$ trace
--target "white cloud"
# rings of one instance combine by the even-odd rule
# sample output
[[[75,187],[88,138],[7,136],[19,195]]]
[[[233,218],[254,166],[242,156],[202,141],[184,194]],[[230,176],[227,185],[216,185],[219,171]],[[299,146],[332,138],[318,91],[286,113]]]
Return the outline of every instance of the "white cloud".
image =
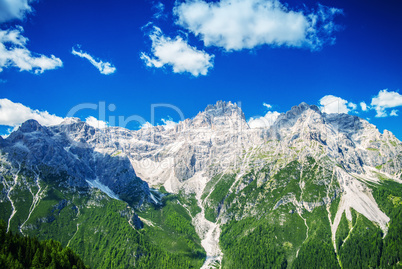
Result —
[[[145,123],[141,125],[140,129],[148,129],[154,127],[151,123],[147,122],[145,122]]]
[[[272,109],[272,105],[268,104],[264,102],[263,105],[264,106],[268,109]]]
[[[171,129],[175,127],[178,123],[173,121],[171,117],[169,116],[168,115],[167,119],[163,118],[161,118],[161,121],[163,124],[157,126],[162,126],[166,129]],[[150,122],[144,122],[140,127],[140,129],[146,129],[154,127]]]
[[[250,128],[269,128],[276,120],[280,114],[279,112],[273,111],[268,111],[266,115],[263,117],[259,117],[255,118],[251,117],[248,122]]]
[[[342,98],[331,95],[327,95],[325,96],[319,100],[320,106],[321,111],[327,113],[327,114],[334,113],[346,113],[346,114],[356,109],[357,105],[353,103],[343,99]]]
[[[331,35],[339,28],[334,24],[333,20],[336,15],[342,13],[342,10],[318,5],[318,9],[314,12],[308,13],[302,10],[296,11],[291,10],[277,0],[222,0],[215,2],[206,2],[203,0],[189,0],[176,5],[174,9],[174,13],[177,18],[176,23],[201,38],[206,46],[214,46],[221,47],[228,51],[247,49],[252,49],[258,46],[264,45],[298,47],[307,47],[313,50],[319,49],[327,43],[333,44],[335,38]]]
[[[53,55],[49,57],[39,54],[34,54],[29,51],[26,47],[26,43],[28,42],[28,39],[22,35],[23,29],[22,27],[17,27],[16,29],[0,30],[0,72],[2,72],[4,68],[15,67],[19,68],[21,72],[22,71],[32,71],[36,74],[42,73],[47,70],[55,69],[62,66],[63,64],[61,60]]]
[[[46,111],[34,110],[20,103],[15,103],[7,99],[0,99],[0,125],[3,125],[15,127],[30,119],[34,119],[42,125],[47,126],[59,124],[63,121],[63,118],[50,114]]]
[[[376,97],[372,98],[371,106],[375,109],[377,113],[375,117],[387,117],[388,115],[386,111],[386,109],[391,108],[402,106],[402,94],[401,96],[398,92],[392,91],[388,91],[387,89],[383,89],[385,90],[380,91]],[[396,110],[391,111],[392,116],[397,116]]]
[[[356,110],[357,109],[357,105],[351,102],[348,102],[347,106],[351,109],[349,110]]]
[[[80,50],[81,51],[76,51],[73,47],[72,50],[72,54],[86,59],[94,66],[98,69],[100,73],[106,75],[113,74],[116,70],[116,69],[111,63],[107,62],[103,62],[102,60],[96,59],[94,57],[87,53]]]
[[[1,23],[16,19],[22,20],[25,16],[27,12],[28,13],[32,11],[32,9],[28,3],[32,1],[24,0],[1,0],[0,3],[0,23]]]
[[[91,126],[95,128],[103,129],[107,127],[108,127],[108,125],[105,121],[99,120],[92,116],[90,116],[86,118],[86,123]]]
[[[360,104],[362,111],[367,111],[368,109],[368,108],[367,104],[363,101],[364,102],[360,102]]]
[[[193,76],[206,75],[209,69],[213,67],[213,61],[214,55],[210,55],[191,46],[187,43],[187,41],[178,36],[173,39],[164,36],[160,28],[153,26],[153,30],[149,36],[152,42],[152,49],[151,47],[152,56],[147,55],[146,53],[142,52],[140,57],[148,67],[153,67],[160,68],[166,65],[172,66],[174,73],[179,73],[190,72]]]
[[[390,114],[390,116],[398,116],[398,113],[397,115],[398,111],[399,110],[393,109]]]
[[[383,110],[379,110],[375,111],[378,113],[374,116],[377,117],[386,117],[389,115]]]
[[[163,122],[163,127],[164,125],[165,129],[170,129],[174,128],[177,124],[177,123],[173,121],[169,116],[168,119],[163,119],[162,117],[161,121]]]
[[[153,5],[153,9],[156,11],[154,15],[152,16],[156,19],[159,19],[167,16],[164,13],[165,7],[163,3],[159,2]]]

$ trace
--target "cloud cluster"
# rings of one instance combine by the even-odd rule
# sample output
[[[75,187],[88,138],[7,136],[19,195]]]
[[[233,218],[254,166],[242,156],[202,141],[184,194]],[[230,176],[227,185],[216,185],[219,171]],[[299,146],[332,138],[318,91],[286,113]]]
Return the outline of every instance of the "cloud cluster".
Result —
[[[149,67],[161,68],[166,65],[171,66],[174,73],[182,73],[187,72],[196,77],[200,75],[206,75],[209,69],[213,67],[213,61],[214,55],[210,55],[207,53],[189,45],[187,41],[178,36],[174,39],[164,36],[160,28],[154,26],[149,36],[152,42],[151,52],[152,56],[142,52],[140,57],[145,63]]]
[[[391,116],[398,116],[398,110],[393,108],[402,106],[402,95],[395,91],[388,91],[388,89],[380,90],[377,95],[372,98],[370,106],[363,101],[359,103],[362,112],[367,112],[373,110],[376,112],[375,117],[379,118]],[[346,113],[353,112],[358,114],[358,106],[355,104],[339,97],[331,95],[327,95],[319,100],[320,106],[321,111],[327,113]]]
[[[373,98],[371,104],[372,108],[376,110],[376,117],[386,117],[388,116],[387,109],[402,106],[402,95],[401,95],[397,92],[393,91],[389,91],[386,89],[379,91],[378,95]],[[398,116],[397,112],[399,111],[395,109],[394,109],[390,112],[389,116]]]
[[[72,54],[88,60],[91,64],[97,68],[101,74],[107,75],[112,74],[116,71],[116,69],[111,63],[107,62],[103,62],[102,60],[96,59],[88,53],[84,52],[81,50],[78,51],[73,48],[72,49]]]
[[[357,105],[353,103],[343,99],[342,98],[331,95],[326,95],[319,100],[320,106],[321,111],[327,113],[327,114],[334,113],[348,113],[351,111],[356,110],[357,106]]]
[[[22,35],[23,28],[19,26],[14,29],[0,29],[0,73],[5,68],[15,67],[20,69],[20,71],[32,71],[36,74],[40,74],[47,70],[55,69],[62,66],[63,64],[61,60],[53,55],[49,57],[41,54],[32,53],[26,46],[28,39]],[[30,13],[34,9],[29,5],[31,0],[4,0],[0,2],[0,24],[15,20],[21,20],[25,18],[26,14]]]
[[[23,20],[26,14],[26,13],[30,13],[32,10],[31,6],[28,3],[32,1],[24,0],[3,0],[1,1],[0,2],[0,23],[6,22],[9,21],[16,19]]]
[[[369,109],[367,105],[363,100],[361,103],[360,101],[360,104],[362,111],[367,111]]]
[[[255,128],[268,128],[273,125],[273,124],[281,113],[274,111],[268,111],[264,117],[257,117],[255,118],[251,117],[248,122],[250,128],[254,129]]]
[[[174,128],[178,123],[178,122],[173,121],[173,119],[169,116],[168,115],[167,119],[163,118],[161,118],[161,122],[164,123],[158,126],[163,126],[166,130]],[[146,129],[154,127],[150,122],[144,122],[140,127],[140,129]]]
[[[55,69],[62,66],[63,64],[61,60],[53,55],[49,57],[44,55],[31,53],[26,47],[28,39],[22,35],[23,29],[22,27],[17,27],[16,29],[0,30],[0,72],[2,72],[4,68],[15,67],[19,68],[21,72],[22,71],[32,71],[36,74],[40,74],[47,70]]]
[[[20,103],[15,103],[7,99],[0,99],[0,125],[3,125],[15,127],[30,119],[34,119],[40,123],[41,125],[48,126],[59,124],[63,121],[63,118],[50,114],[46,111],[34,110]]]
[[[151,123],[147,122],[143,123],[140,127],[140,129],[148,129],[154,127]]]
[[[24,122],[30,119],[34,119],[44,126],[50,126],[59,124],[66,119],[55,115],[53,115],[46,111],[41,111],[32,109],[20,103],[15,103],[8,99],[0,99],[0,125],[10,126],[14,128],[8,129],[8,133],[18,129],[19,126]],[[91,126],[96,128],[103,129],[109,126],[107,123],[92,116],[86,118],[85,122]],[[2,136],[4,138],[8,136],[8,134]]]
[[[319,49],[327,43],[333,43],[335,39],[332,35],[338,29],[333,20],[336,15],[343,12],[339,9],[326,7],[319,5],[317,10],[307,14],[304,10],[294,11],[289,9],[277,0],[222,0],[215,2],[207,2],[203,0],[191,0],[176,5],[174,9],[174,13],[177,18],[176,24],[184,28],[193,33],[201,39],[206,46],[214,46],[223,48],[228,51],[236,50],[251,49],[263,45],[297,47],[307,47],[313,50]]]
[[[166,119],[162,118],[161,120],[163,123],[164,128],[167,129],[171,129],[175,127],[178,123],[175,122],[171,119],[173,118],[168,117],[168,119]]]
[[[108,127],[108,125],[105,121],[99,120],[92,116],[90,116],[86,118],[85,122],[89,125],[95,128],[103,129],[107,127]]]

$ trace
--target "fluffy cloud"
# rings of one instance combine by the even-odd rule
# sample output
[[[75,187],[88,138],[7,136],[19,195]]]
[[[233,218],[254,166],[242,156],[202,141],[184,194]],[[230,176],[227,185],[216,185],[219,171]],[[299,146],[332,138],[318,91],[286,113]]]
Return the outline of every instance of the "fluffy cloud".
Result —
[[[4,0],[0,1],[0,23],[1,23],[16,19],[22,20],[25,16],[27,12],[28,13],[32,11],[32,9],[28,3],[32,1],[24,0]]]
[[[86,118],[86,123],[91,126],[95,128],[103,129],[107,127],[108,127],[108,125],[105,121],[99,120],[92,116],[90,116]]]
[[[140,128],[141,129],[148,129],[153,127],[153,125],[151,123],[147,122],[146,122],[142,124]]]
[[[22,71],[32,71],[36,74],[40,74],[47,70],[55,69],[62,66],[63,64],[61,60],[53,55],[49,57],[44,55],[33,53],[26,48],[26,46],[28,39],[22,35],[23,28],[19,26],[14,29],[8,29],[6,30],[0,29],[0,72],[2,72],[4,68],[15,67],[19,68]],[[21,20],[25,18],[25,15],[33,10],[29,4],[32,0],[0,0],[0,24],[16,19]]]
[[[263,105],[264,106],[268,109],[272,109],[272,105],[268,104],[264,102]]]
[[[46,111],[34,110],[20,103],[15,103],[7,99],[0,99],[0,125],[5,125],[14,127],[18,126],[27,120],[31,119],[35,119],[42,125],[47,126],[59,124],[63,121],[63,118],[50,114]]]
[[[159,126],[163,126],[166,129],[171,129],[175,127],[178,123],[173,121],[171,117],[167,116],[169,117],[166,119],[162,118],[161,120],[163,124]],[[148,122],[144,122],[140,127],[140,129],[146,129],[154,127],[155,126]]]
[[[0,30],[0,72],[2,72],[4,68],[15,67],[19,68],[21,72],[22,71],[32,71],[36,74],[42,73],[47,70],[55,69],[62,66],[63,64],[61,60],[53,55],[49,57],[44,55],[36,54],[31,53],[26,47],[28,39],[22,35],[23,29],[22,27],[15,28],[17,29]]]
[[[351,102],[348,102],[347,105],[349,109],[350,107],[350,111],[353,111],[357,109],[357,105]]]
[[[174,128],[177,124],[177,123],[173,121],[169,116],[168,119],[163,119],[162,117],[161,121],[163,122],[163,127],[164,125],[165,129],[170,129]]]
[[[321,106],[320,108],[322,112],[324,112],[328,114],[333,113],[346,113],[346,114],[356,109],[357,105],[353,103],[343,99],[342,98],[331,95],[327,95],[325,96],[319,100],[319,102]]]
[[[388,91],[387,89],[383,89],[385,90],[380,91],[376,97],[372,98],[372,100],[371,104],[372,108],[376,110],[376,117],[387,117],[388,115],[386,109],[391,108],[402,106],[402,94],[401,96],[398,92],[392,91]],[[393,110],[390,115],[393,116],[397,116],[397,110]]]
[[[363,101],[364,102],[360,102],[360,104],[362,111],[367,111],[369,109],[366,103]]]
[[[332,35],[338,28],[333,21],[334,17],[342,12],[341,10],[318,5],[318,9],[314,12],[307,13],[302,10],[296,11],[290,10],[284,5],[277,0],[222,0],[215,2],[206,2],[203,0],[191,0],[176,5],[174,9],[174,13],[177,18],[176,23],[201,38],[206,46],[214,46],[221,47],[228,51],[234,50],[251,49],[261,45],[300,47],[307,47],[313,50],[319,49],[327,43],[333,43],[335,39]]]
[[[54,115],[50,114],[46,111],[34,110],[20,103],[15,103],[8,99],[0,99],[0,125],[10,126],[14,128],[8,128],[8,132],[10,133],[18,128],[22,123],[30,119],[34,119],[44,126],[50,126],[59,124],[65,119]],[[99,120],[92,116],[86,117],[86,123],[96,128],[103,129],[109,126],[106,122]],[[8,136],[8,134],[3,136],[3,138]]]
[[[398,110],[395,109],[391,111],[390,116],[398,116],[397,112],[398,114]]]
[[[102,60],[96,59],[94,57],[87,53],[80,50],[81,51],[76,51],[73,47],[72,50],[72,54],[86,59],[94,66],[98,69],[100,73],[106,75],[113,74],[116,70],[116,69],[111,63],[107,62],[103,62]]]
[[[275,112],[269,111],[268,111],[266,115],[263,117],[259,117],[255,118],[251,117],[248,122],[250,128],[269,128],[276,120],[280,114],[279,112],[273,111]]]
[[[187,41],[178,36],[174,39],[164,36],[160,28],[153,26],[153,30],[149,36],[152,42],[151,52],[154,55],[150,56],[143,52],[141,54],[141,58],[147,66],[152,67],[160,68],[166,65],[172,66],[174,73],[179,73],[190,72],[193,76],[206,75],[209,69],[213,67],[213,61],[214,55],[210,55],[203,51],[198,50],[194,47],[190,46]]]

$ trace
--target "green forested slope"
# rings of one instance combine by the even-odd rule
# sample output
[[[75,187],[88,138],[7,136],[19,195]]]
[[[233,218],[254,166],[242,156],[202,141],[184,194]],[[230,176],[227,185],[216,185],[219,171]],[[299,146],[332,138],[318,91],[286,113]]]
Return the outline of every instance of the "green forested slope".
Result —
[[[230,186],[220,193],[216,189],[204,194],[206,209],[206,217],[212,211],[217,221],[223,223],[220,244],[224,254],[222,268],[386,268],[401,268],[402,250],[402,185],[393,181],[383,180],[377,184],[367,182],[380,208],[391,219],[388,225],[388,231],[385,235],[378,225],[352,209],[352,218],[350,222],[343,213],[335,238],[336,250],[332,241],[330,220],[334,219],[340,199],[338,182],[332,178],[332,171],[312,158],[302,164],[297,161],[290,162],[271,176],[267,177],[271,168],[269,164],[256,172],[252,169],[231,186],[237,193],[226,193]],[[237,175],[220,175],[215,180],[214,185],[228,186],[228,178],[233,178]],[[302,203],[306,206],[314,205],[312,212],[297,206]],[[327,197],[332,199],[330,205],[321,201]],[[212,197],[220,197],[216,200]]]
[[[0,268],[11,268],[15,269],[32,268],[54,268],[67,269],[74,268],[78,269],[83,268],[87,268],[84,263],[77,254],[75,254],[70,248],[63,248],[59,242],[51,240],[40,241],[33,237],[24,237],[18,234],[14,234],[12,231],[7,232],[7,226],[4,221],[0,220]]]
[[[216,175],[209,183],[202,197],[207,219],[221,223],[220,245],[224,254],[222,268],[401,268],[402,250],[402,185],[385,179],[378,184],[368,184],[379,206],[391,219],[385,237],[380,227],[352,209],[352,221],[343,214],[335,238],[335,250],[331,237],[330,219],[333,221],[340,199],[338,192],[339,184],[333,180],[332,171],[310,157],[304,164],[294,160],[273,173],[271,164],[257,170],[252,169],[237,180],[237,173]],[[54,239],[61,242],[48,244],[63,255],[55,256],[62,263],[66,261],[65,255],[74,255],[69,248],[81,257],[84,263],[94,268],[200,268],[205,260],[205,253],[191,219],[201,211],[194,196],[181,193],[177,195],[165,193],[159,206],[147,204],[137,208],[121,200],[112,199],[98,189],[70,188],[62,184],[67,179],[62,175],[48,173],[39,180],[27,171],[22,170],[17,174],[3,173],[0,202],[1,210],[0,218],[10,224],[10,231],[36,237],[40,240]],[[17,258],[8,254],[2,256],[2,262],[12,262],[18,269]],[[51,264],[52,260],[47,259],[42,252],[37,257],[42,264]],[[14,186],[7,196],[6,186]],[[313,209],[309,211],[302,207],[301,203]],[[138,227],[139,221],[138,215],[141,219],[144,227]],[[331,204],[325,204],[323,199],[331,199]],[[27,258],[34,258],[36,252]],[[12,219],[13,205],[15,209]]]
[[[5,209],[0,216],[6,222],[10,221],[10,230],[16,233],[35,236],[40,240],[50,239],[60,241],[63,247],[67,246],[81,257],[85,264],[95,268],[200,268],[205,258],[205,252],[200,245],[200,240],[191,223],[191,218],[186,210],[179,204],[176,196],[166,196],[162,205],[155,207],[151,205],[145,205],[135,209],[124,201],[112,199],[98,189],[78,188],[69,188],[63,184],[67,179],[61,175],[47,174],[38,181],[29,173],[20,171],[19,175],[13,175],[4,173],[0,175],[4,185],[14,186],[10,194],[15,209],[14,216],[10,219],[13,210],[7,195],[3,192],[0,201],[0,207]],[[141,225],[136,213],[146,217],[155,223],[155,227],[149,226],[145,223]],[[159,219],[151,216],[164,216]]]

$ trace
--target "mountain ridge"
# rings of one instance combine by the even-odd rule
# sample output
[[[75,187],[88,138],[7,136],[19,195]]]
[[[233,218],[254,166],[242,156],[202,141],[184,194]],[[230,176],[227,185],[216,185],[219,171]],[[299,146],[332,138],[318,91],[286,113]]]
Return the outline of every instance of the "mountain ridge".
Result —
[[[54,178],[64,175],[64,183],[57,186],[89,189],[98,188],[113,199],[122,199],[136,210],[130,213],[130,223],[144,223],[145,229],[153,229],[155,218],[147,213],[152,207],[163,208],[166,201],[162,192],[166,191],[180,197],[175,208],[189,218],[206,252],[206,259],[203,268],[214,266],[231,266],[233,262],[250,265],[251,260],[239,260],[233,251],[241,251],[236,247],[238,242],[228,235],[242,227],[251,234],[254,229],[276,231],[275,239],[270,233],[263,235],[275,246],[272,251],[281,257],[282,265],[297,267],[320,239],[325,247],[317,252],[332,258],[327,262],[335,266],[347,261],[346,253],[338,246],[348,246],[348,237],[339,234],[346,229],[354,236],[353,229],[344,228],[359,219],[383,235],[381,240],[387,240],[389,232],[394,233],[393,215],[384,207],[385,201],[378,190],[391,191],[387,197],[399,197],[385,186],[402,183],[402,143],[390,132],[386,130],[381,134],[375,126],[356,116],[344,114],[329,114],[321,112],[317,106],[302,103],[281,114],[268,128],[250,128],[240,107],[230,102],[219,101],[214,105],[210,105],[191,119],[187,119],[172,126],[155,126],[133,131],[118,127],[101,129],[92,127],[78,119],[67,119],[59,125],[44,127],[32,120],[27,122],[0,143],[4,163],[10,162],[14,167],[14,186],[18,186],[22,160],[28,170],[36,171],[38,164],[45,164],[56,172]],[[3,176],[4,189],[7,194],[4,199],[10,201],[14,212],[15,207],[11,193],[14,187],[9,187],[12,181]],[[300,231],[294,238],[287,231],[292,225]],[[7,163],[2,169],[4,176],[8,173]],[[238,240],[248,240],[243,236],[237,235]]]

